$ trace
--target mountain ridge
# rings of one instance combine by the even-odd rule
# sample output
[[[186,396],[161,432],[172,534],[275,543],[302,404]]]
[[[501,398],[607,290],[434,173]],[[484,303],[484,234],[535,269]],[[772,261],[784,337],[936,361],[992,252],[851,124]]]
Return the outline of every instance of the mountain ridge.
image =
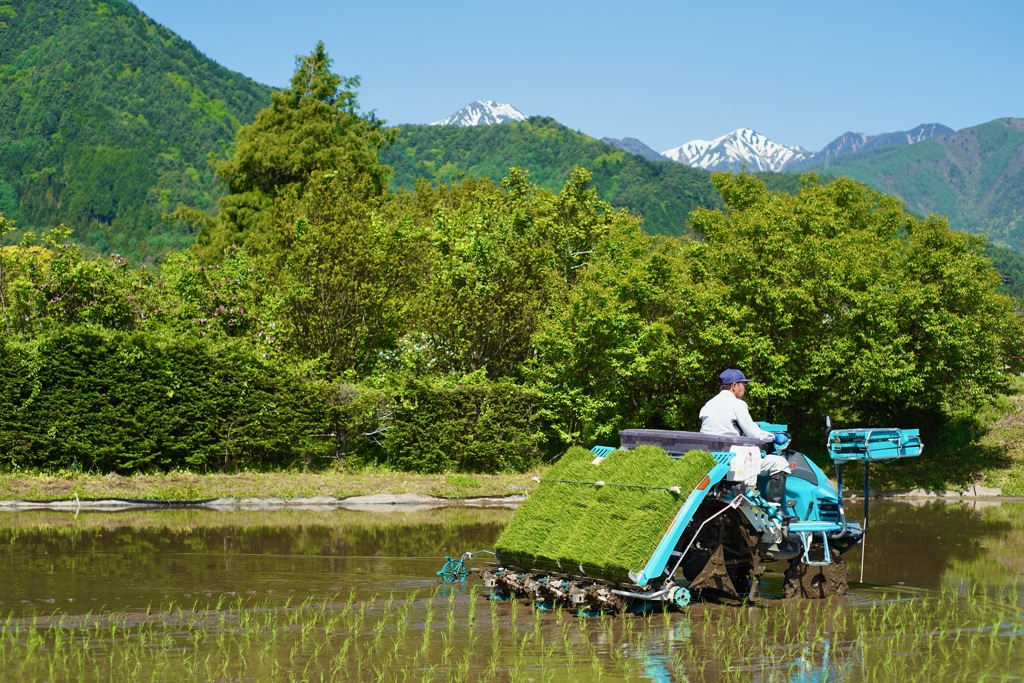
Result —
[[[848,176],[883,192],[899,196],[910,210],[921,215],[937,213],[948,217],[952,228],[976,234],[983,233],[995,242],[1024,253],[1024,118],[1007,117],[959,130],[949,135],[935,137],[910,145],[862,150],[831,160],[826,167],[824,159],[803,169]]]
[[[864,150],[886,147],[893,147],[909,145],[936,137],[955,133],[954,129],[938,123],[921,124],[910,130],[868,135],[854,131],[849,131],[839,136],[819,151],[800,159],[793,160],[784,170],[795,171],[822,161],[827,165],[830,159]]]
[[[39,0],[19,5],[0,35],[0,210],[24,229],[40,230],[63,223],[96,252],[156,259],[195,240],[191,227],[162,220],[181,203],[212,213],[221,194],[207,159],[226,154],[238,129],[269,101],[270,88],[220,66],[172,32],[153,22],[126,0]],[[692,208],[721,206],[704,170],[669,162],[635,138],[596,140],[543,116],[524,121],[477,127],[408,125],[385,161],[395,167],[395,187],[411,187],[418,174],[434,182],[449,182],[465,174],[500,179],[514,166],[524,167],[544,188],[557,189],[575,164],[591,170],[597,190],[617,207],[643,213],[650,231],[683,235]],[[1024,119],[995,120],[950,134],[942,124],[925,124],[909,131],[869,136],[853,132],[832,142],[847,152],[781,168],[851,176],[879,190],[900,196],[913,212],[946,214],[954,228],[985,233],[997,241],[1024,250]],[[801,149],[779,145],[771,164],[746,163],[748,172],[785,163],[782,157],[796,158]],[[773,190],[799,188],[796,174],[762,174]],[[745,141],[770,149],[770,140],[748,128]],[[437,150],[419,143],[433,135],[446,144]],[[697,152],[711,157],[711,140]],[[501,103],[476,100],[494,110]],[[718,153],[729,151],[720,137]]]
[[[907,145],[954,132],[952,128],[939,123],[921,124],[910,130],[869,135],[855,131],[849,131],[838,136],[818,152],[811,152],[799,146],[786,145],[775,141],[749,128],[740,128],[710,140],[692,140],[665,151],[658,152],[637,138],[627,137],[619,139],[606,137],[601,140],[627,153],[639,155],[649,161],[672,161],[703,170],[735,172],[745,169],[755,172],[795,172],[839,157],[865,149]],[[527,117],[510,105],[490,100],[474,100],[448,117],[430,124],[463,126],[488,125],[524,121]]]
[[[644,158],[649,161],[668,161],[669,159],[659,152],[650,147],[638,139],[630,137],[619,139],[604,137],[602,141],[630,154],[635,154]]]

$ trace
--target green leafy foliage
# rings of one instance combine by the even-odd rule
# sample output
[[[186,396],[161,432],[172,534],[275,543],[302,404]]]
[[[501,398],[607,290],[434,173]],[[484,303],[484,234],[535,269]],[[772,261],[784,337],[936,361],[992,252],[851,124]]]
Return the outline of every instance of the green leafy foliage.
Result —
[[[554,428],[568,443],[611,441],[624,424],[695,430],[699,406],[714,392],[714,378],[723,367],[739,367],[759,381],[751,385],[752,408],[761,418],[790,423],[797,434],[830,415],[841,424],[876,423],[916,426],[933,425],[950,405],[973,404],[1006,387],[1005,364],[1021,350],[1020,317],[1013,312],[1014,301],[996,292],[999,279],[983,252],[983,240],[949,230],[940,219],[915,219],[895,200],[845,178],[822,186],[809,176],[799,194],[771,193],[753,175],[715,175],[725,201],[725,211],[697,210],[691,219],[700,239],[658,241],[634,231],[616,233],[598,247],[570,294],[555,306],[534,337],[536,355],[530,378],[548,397]]]
[[[394,351],[400,337],[407,329],[412,300],[422,280],[426,247],[425,232],[420,220],[406,212],[402,200],[369,203],[351,193],[351,183],[333,172],[314,173],[301,196],[279,197],[270,213],[272,230],[261,254],[262,272],[276,275],[274,308],[286,347],[303,358],[322,359],[326,368],[333,373],[353,372],[362,376]]]
[[[590,174],[577,168],[558,196],[530,184],[527,174],[514,169],[499,188],[488,181],[468,180],[453,187],[433,191],[422,183],[417,190],[418,200],[434,206],[428,270],[415,304],[412,328],[403,352],[407,363],[434,371],[462,373],[485,369],[491,377],[513,376],[532,352],[531,337],[553,301],[563,296],[594,248],[617,223],[637,221],[601,202],[590,185]]]
[[[336,458],[350,464],[378,461],[381,457],[380,440],[389,420],[394,414],[394,401],[391,394],[379,389],[345,381],[325,383],[322,392],[326,406],[326,415],[328,430],[322,437],[332,439]]]
[[[674,320],[678,283],[678,244],[675,240],[661,241],[645,234],[637,222],[618,222],[596,246],[567,297],[556,302],[539,326],[533,340],[536,357],[527,366],[529,380],[545,393],[554,427],[564,443],[615,443],[618,431],[626,425],[683,428],[690,426],[678,409],[678,401],[695,392],[686,390],[684,370],[705,376],[709,373],[689,345],[697,330],[687,330],[687,336],[676,338]],[[689,417],[696,419],[695,409]]]
[[[726,212],[695,212],[692,224],[704,239],[693,242],[686,256],[691,279],[696,286],[718,288],[721,304],[716,318],[729,320],[736,334],[735,357],[762,381],[752,386],[752,396],[765,402],[771,413],[800,416],[787,421],[800,424],[804,415],[816,423],[829,413],[847,423],[900,420],[909,411],[941,412],[943,404],[976,401],[1005,385],[1004,362],[1020,344],[1018,333],[1007,333],[1020,324],[1010,299],[995,292],[999,279],[983,252],[983,240],[950,230],[940,218],[918,219],[905,212],[900,202],[844,178],[822,187],[810,175],[798,196],[768,193],[753,177],[715,175],[726,202]]]
[[[567,567],[578,568],[586,575],[613,581],[630,582],[629,572],[643,569],[689,494],[716,463],[709,453],[701,451],[690,452],[680,459],[673,459],[658,447],[641,446],[631,451],[617,451],[593,465],[594,454],[582,448],[572,447],[547,474],[534,492],[522,505],[495,543],[499,561],[516,567],[556,570]],[[680,493],[668,490],[678,485]]]
[[[38,241],[32,233],[26,234],[20,246],[3,248],[0,252],[0,283],[7,290],[0,295],[5,333],[21,336],[31,336],[41,331],[79,323],[90,323],[121,330],[133,329],[161,315],[160,302],[149,296],[149,289],[157,282],[153,274],[145,268],[133,268],[120,255],[114,254],[108,259],[92,260],[84,257],[79,246],[67,241],[71,230],[63,227],[45,232]]]
[[[267,198],[319,170],[332,169],[349,178],[362,177],[377,195],[388,182],[388,170],[377,158],[395,168],[394,187],[412,190],[421,177],[437,185],[470,176],[500,182],[512,168],[524,168],[543,190],[558,192],[577,166],[587,169],[600,196],[612,205],[644,216],[646,229],[653,234],[686,235],[689,213],[696,208],[722,208],[707,172],[670,162],[649,162],[539,116],[522,123],[467,128],[413,125],[388,130],[371,115],[360,115],[355,94],[359,79],[332,74],[322,45],[300,60],[291,86],[275,95],[274,105],[253,122],[256,113],[271,97],[270,89],[212,63],[188,43],[150,20],[128,1],[46,0],[0,7],[0,212],[35,231],[66,223],[90,253],[118,253],[131,261],[158,260],[193,243],[200,229],[211,260],[236,242],[248,246],[247,226],[267,209]],[[993,241],[1021,251],[1023,247],[1024,127],[1020,119],[1002,119],[914,145],[862,152],[830,160],[829,174],[847,176],[903,198],[911,212],[946,215],[954,229],[986,234]],[[798,191],[796,175],[764,175],[772,190]],[[226,185],[230,195],[217,230],[206,229]],[[220,158],[220,187],[207,159]],[[246,122],[252,122],[232,152],[233,137]]]
[[[232,248],[227,250],[217,262],[209,265],[200,263],[189,254],[178,252],[171,253],[160,269],[161,280],[155,284],[164,291],[168,309],[164,321],[181,332],[187,331],[201,337],[209,335],[247,338],[265,351],[275,350],[281,347],[277,327],[262,307],[267,275],[244,249]]]

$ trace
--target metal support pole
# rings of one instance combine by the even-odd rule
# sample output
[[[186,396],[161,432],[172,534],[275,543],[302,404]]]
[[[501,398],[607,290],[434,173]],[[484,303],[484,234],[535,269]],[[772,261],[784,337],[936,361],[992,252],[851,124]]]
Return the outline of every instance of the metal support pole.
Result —
[[[867,533],[869,517],[869,462],[865,459],[864,466],[864,509],[863,532],[861,543],[860,581],[862,584],[864,580],[864,573],[865,553]]]

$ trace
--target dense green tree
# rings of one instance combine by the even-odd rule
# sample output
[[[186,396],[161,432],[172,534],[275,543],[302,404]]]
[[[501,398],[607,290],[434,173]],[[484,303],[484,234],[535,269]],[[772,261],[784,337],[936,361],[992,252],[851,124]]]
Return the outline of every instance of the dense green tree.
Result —
[[[410,345],[426,358],[427,366],[439,372],[470,372],[484,368],[498,376],[510,374],[528,351],[530,334],[554,284],[550,252],[538,233],[537,219],[540,205],[551,201],[550,193],[534,190],[525,176],[515,171],[500,189],[488,181],[468,180],[440,194],[431,233],[432,247],[429,277],[419,295]]]
[[[412,324],[405,341],[405,354],[419,358],[417,367],[437,372],[470,373],[484,368],[491,377],[514,376],[532,352],[531,336],[554,301],[564,296],[595,246],[618,220],[633,220],[596,197],[589,172],[576,169],[558,195],[535,186],[526,172],[513,168],[499,187],[487,180],[468,179],[456,185],[439,189],[433,194],[422,184],[418,193],[429,195],[434,206],[428,276],[417,298]]]
[[[204,470],[309,465],[340,455],[422,471],[517,469],[531,465],[550,444],[613,442],[618,430],[631,425],[691,429],[723,366],[737,366],[760,381],[750,387],[758,416],[802,427],[829,414],[843,424],[883,422],[917,426],[954,409],[971,411],[988,394],[1005,389],[1005,366],[1021,356],[1022,320],[990,258],[1010,272],[1020,264],[978,239],[950,231],[943,219],[913,217],[900,202],[845,178],[833,181],[715,174],[639,160],[544,119],[470,132],[422,128],[418,144],[402,151],[403,172],[420,168],[415,186],[388,193],[390,169],[379,160],[395,133],[357,107],[358,80],[333,74],[322,42],[297,61],[294,78],[238,136],[231,156],[215,164],[227,194],[215,219],[209,195],[176,215],[203,230],[200,249],[170,255],[160,268],[134,268],[121,256],[92,260],[63,225],[0,249],[0,462],[4,466],[129,471],[186,467]],[[143,225],[206,182],[189,151],[135,143],[152,122],[111,105],[96,114],[103,125],[91,133],[50,107],[55,90],[23,88],[25,82],[65,83],[28,57],[18,57],[23,73],[0,65],[0,112],[28,132],[14,140],[0,124],[0,237],[18,238],[7,208],[38,218],[69,210],[93,247],[113,247],[125,220]],[[76,30],[49,31],[39,4],[4,13],[0,4],[0,54],[15,54],[9,35],[46,32],[37,56],[59,56]],[[54,0],[72,16],[138,28],[138,12],[125,1]],[[232,131],[234,110],[190,81],[192,71],[171,70],[166,82]],[[87,46],[111,58],[109,74],[138,72],[110,44]],[[122,239],[168,249],[179,243],[154,229]],[[613,206],[643,207],[671,237],[651,237],[641,217]],[[139,81],[131,92],[141,99],[152,83]],[[592,172],[574,166],[582,154]]]
[[[799,194],[771,193],[755,176],[716,174],[713,180],[725,199],[724,211],[696,211],[691,222],[699,238],[656,242],[634,231],[617,234],[600,244],[565,303],[557,307],[536,334],[535,382],[548,394],[558,433],[566,441],[612,440],[619,428],[642,425],[696,430],[698,408],[716,388],[716,376],[725,366],[739,367],[758,380],[750,389],[758,417],[802,426],[819,424],[828,413],[843,424],[883,422],[920,426],[920,420],[935,420],[950,405],[971,405],[1006,386],[1006,359],[1021,352],[1021,321],[1011,299],[997,292],[999,278],[984,255],[980,239],[950,231],[941,219],[915,219],[897,201],[844,178],[823,186],[808,176]]]
[[[659,241],[643,232],[639,220],[616,220],[605,237],[596,243],[586,265],[579,269],[575,284],[564,299],[556,302],[540,324],[532,340],[535,352],[526,375],[544,394],[553,429],[561,443],[614,443],[619,429],[634,426],[693,428],[691,424],[676,422],[678,400],[686,398],[679,361],[692,351],[684,346],[687,339],[674,339],[672,323],[674,292],[681,269],[674,268],[679,255],[676,240]]]
[[[62,226],[45,232],[38,240],[33,233],[27,233],[19,246],[4,247],[0,252],[0,297],[4,318],[4,331],[8,334],[31,337],[42,331],[82,323],[93,323],[109,329],[127,330],[140,328],[163,316],[165,303],[156,288],[157,277],[151,269],[135,267],[117,253],[105,259],[90,259],[84,256],[79,245],[69,240],[71,230]]]
[[[216,226],[201,235],[200,244],[215,257],[233,243],[259,249],[268,229],[266,210],[277,196],[301,192],[314,171],[330,171],[338,183],[345,183],[353,201],[365,201],[384,194],[391,170],[379,162],[379,152],[390,143],[393,136],[373,114],[360,114],[356,90],[359,85],[358,77],[343,77],[330,71],[331,62],[321,41],[311,54],[297,58],[295,71],[289,88],[274,93],[269,106],[257,114],[255,121],[240,129],[232,157],[215,165],[217,176],[223,181],[228,193],[221,201],[220,219]]]
[[[281,324],[286,347],[303,358],[321,358],[331,373],[364,376],[393,352],[408,323],[408,309],[423,275],[425,232],[419,220],[405,211],[406,200],[366,201],[377,189],[365,187],[374,183],[372,176],[355,178],[333,171],[313,173],[301,195],[296,191],[278,199],[270,214],[271,233],[266,245],[263,263],[276,277],[268,306]]]
[[[231,248],[226,251],[219,260],[211,264],[200,263],[188,253],[178,252],[172,253],[161,267],[159,286],[166,299],[166,323],[178,333],[194,334],[201,337],[210,336],[244,337],[265,352],[276,351],[281,347],[278,327],[266,308],[264,300],[269,278],[263,267],[242,248]]]
[[[752,397],[761,401],[762,413],[798,423],[830,413],[843,422],[900,421],[910,410],[938,412],[951,402],[974,401],[1005,386],[1004,366],[1008,355],[1019,355],[1020,319],[1013,312],[1012,300],[996,291],[1000,279],[983,253],[984,240],[951,231],[941,218],[918,219],[906,212],[900,202],[843,177],[823,187],[810,175],[798,195],[771,193],[753,176],[720,174],[712,177],[727,203],[724,211],[695,211],[691,224],[701,236],[687,251],[688,275],[696,287],[714,292],[720,305],[695,317],[693,308],[681,301],[678,323],[699,330],[727,323],[732,338],[728,355],[711,356],[707,338],[700,344],[716,362],[709,365],[709,374],[726,365],[738,365],[762,381],[752,386]]]

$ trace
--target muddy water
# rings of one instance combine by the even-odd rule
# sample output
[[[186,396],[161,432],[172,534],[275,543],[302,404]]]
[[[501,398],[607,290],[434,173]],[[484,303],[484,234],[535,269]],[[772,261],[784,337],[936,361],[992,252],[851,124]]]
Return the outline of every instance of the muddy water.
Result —
[[[215,603],[224,596],[246,595],[285,600],[296,595],[355,593],[360,600],[374,594],[399,593],[435,587],[444,555],[493,547],[494,541],[511,515],[511,510],[476,510],[452,508],[427,511],[372,513],[343,510],[279,511],[148,510],[114,513],[19,512],[0,515],[0,613],[28,614],[52,604],[67,612],[105,610],[139,610],[170,600],[202,605]]]
[[[940,680],[946,677],[1024,680],[1024,596],[1024,503],[906,505],[873,503],[867,544],[847,554],[851,586],[850,598],[830,602],[772,601],[782,590],[778,574],[765,585],[766,604],[755,608],[691,607],[686,613],[587,620],[482,600],[474,583],[439,590],[435,573],[448,555],[491,548],[512,511],[457,508],[379,513],[340,510],[236,512],[201,510],[157,510],[110,513],[13,512],[0,514],[0,646],[0,667],[6,680],[190,679],[307,680],[750,680],[769,681]],[[859,507],[850,504],[846,514],[859,518]]]
[[[1013,585],[1024,585],[1024,502],[1000,503],[988,501],[966,503],[872,503],[869,513],[867,541],[863,549],[863,580],[868,583],[936,590],[946,587],[964,589],[976,585],[992,588]],[[851,581],[860,580],[862,549],[857,547],[846,555]],[[861,521],[863,508],[858,504],[848,504],[845,511],[851,520]]]
[[[361,597],[377,593],[400,593],[434,586],[444,556],[490,548],[513,512],[509,510],[451,508],[420,511],[376,513],[343,510],[277,511],[148,510],[114,513],[14,512],[0,514],[0,612],[29,613],[44,605],[61,605],[66,611],[103,609],[128,610],[144,608],[169,599],[204,602],[205,597],[239,594],[264,596],[355,591]],[[1024,583],[1024,503],[918,504],[878,502],[872,505],[863,557],[863,581],[869,584],[934,590],[977,583],[993,586]],[[851,583],[862,579],[860,547],[846,555]],[[856,504],[847,506],[848,516],[859,521],[861,509]],[[488,560],[481,554],[477,566]]]

